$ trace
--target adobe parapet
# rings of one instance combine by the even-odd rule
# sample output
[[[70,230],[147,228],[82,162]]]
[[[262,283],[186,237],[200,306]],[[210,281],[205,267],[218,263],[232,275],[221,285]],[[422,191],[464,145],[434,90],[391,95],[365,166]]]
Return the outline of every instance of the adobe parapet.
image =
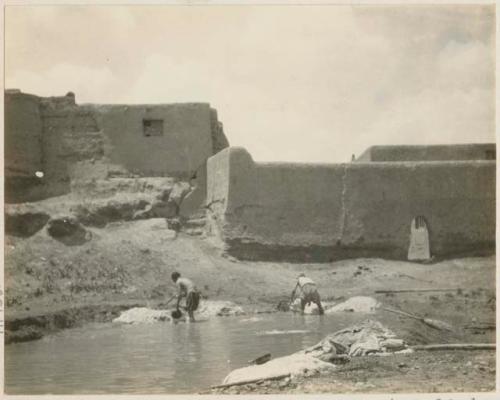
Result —
[[[386,162],[326,164],[256,163],[244,148],[228,148],[210,158],[207,164],[207,205],[212,234],[218,236],[226,252],[238,258],[256,260],[329,261],[343,258],[364,257],[377,257],[407,259],[411,223],[417,217],[425,218],[429,231],[432,254],[437,257],[491,253],[495,246],[495,161]]]
[[[380,146],[370,146],[364,153],[354,160],[356,162],[393,162],[416,161],[424,162],[433,161],[451,161],[496,160],[496,147],[494,143],[483,143],[481,144],[465,144],[443,145],[402,145]]]

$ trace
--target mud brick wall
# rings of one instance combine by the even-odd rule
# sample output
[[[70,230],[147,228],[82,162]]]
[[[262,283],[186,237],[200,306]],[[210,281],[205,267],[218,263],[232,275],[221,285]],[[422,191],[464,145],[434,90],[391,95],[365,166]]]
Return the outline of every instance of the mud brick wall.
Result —
[[[448,161],[471,160],[496,160],[496,148],[495,144],[459,144],[457,145],[402,146],[400,145],[388,146],[374,146],[369,148],[359,157],[354,161],[361,162],[368,162],[372,161],[381,162],[408,161]]]
[[[42,152],[41,148],[42,134],[42,122],[40,112],[40,102],[38,96],[27,95],[20,93],[5,94],[5,131],[5,165],[6,175],[13,176],[35,177],[35,172],[42,170]]]
[[[205,165],[207,158],[228,145],[221,123],[217,119],[217,112],[206,103],[190,103],[163,105],[76,105],[74,94],[69,93],[65,96],[45,98],[10,90],[6,93],[5,124],[6,152],[6,202],[34,201],[67,193],[71,190],[72,181],[90,179],[104,179],[115,170],[124,175],[139,176],[169,176],[189,180]],[[205,190],[201,184],[197,198],[192,198],[190,203],[203,203]],[[35,176],[36,170],[44,173],[43,180]],[[147,127],[144,121],[152,121]]]
[[[34,174],[38,171],[43,171],[43,162],[42,145],[43,131],[40,107],[40,100],[37,96],[29,95],[14,91],[5,94],[4,110],[5,122],[4,128],[5,198],[6,202],[30,201],[41,197],[44,187],[42,180]]]
[[[229,148],[210,158],[207,165],[207,201],[212,232],[218,236],[228,253],[243,259],[322,261],[365,256],[405,259],[409,246],[411,222],[415,216],[424,216],[428,224],[432,254],[438,257],[461,254],[481,254],[493,251],[495,244],[495,162],[489,161],[358,163],[340,164],[311,164],[255,163],[245,149]]]
[[[76,163],[86,160],[97,160],[102,158],[104,154],[103,135],[98,126],[95,113],[78,106],[66,107],[62,109],[58,109],[50,105],[43,107],[43,140],[42,145],[45,179],[49,182],[52,189],[52,195],[69,192],[72,168]]]
[[[128,171],[144,176],[175,176],[183,178],[190,178],[200,166],[213,154],[212,150],[211,111],[209,104],[196,104],[181,104],[146,106],[115,106],[99,107],[102,128],[109,140],[109,148],[107,155],[113,163],[125,166]],[[143,120],[163,121],[163,133],[160,135],[144,136]]]
[[[219,121],[218,117],[217,110],[213,109],[210,110],[211,114],[211,128],[212,150],[212,154],[216,154],[220,151],[229,146],[229,143],[224,133],[223,128],[223,124]]]

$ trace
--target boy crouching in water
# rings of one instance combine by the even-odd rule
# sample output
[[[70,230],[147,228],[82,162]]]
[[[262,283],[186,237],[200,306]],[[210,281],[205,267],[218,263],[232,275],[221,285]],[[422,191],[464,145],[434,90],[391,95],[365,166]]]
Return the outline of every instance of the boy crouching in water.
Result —
[[[177,299],[176,311],[180,309],[179,308],[180,302],[183,297],[186,297],[186,310],[189,317],[188,322],[194,322],[194,311],[196,311],[199,305],[200,298],[200,294],[196,287],[190,279],[181,276],[181,274],[177,272],[173,272],[171,276],[173,282],[178,286],[179,292]]]
[[[320,296],[317,290],[315,282],[310,278],[306,277],[304,273],[301,273],[297,278],[297,283],[292,293],[291,302],[294,300],[297,289],[300,289],[300,293],[301,311],[303,315],[306,304],[313,302],[318,306],[319,315],[324,315],[324,310],[321,303]]]

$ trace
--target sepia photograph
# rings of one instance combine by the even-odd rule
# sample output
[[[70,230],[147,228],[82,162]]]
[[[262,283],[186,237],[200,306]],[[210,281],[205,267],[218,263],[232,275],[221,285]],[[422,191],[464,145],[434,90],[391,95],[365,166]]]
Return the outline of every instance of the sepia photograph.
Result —
[[[67,4],[30,3],[4,5],[3,191],[4,195],[3,274],[3,392],[7,395],[123,395],[408,394],[471,393],[498,394],[496,386],[496,4],[269,3]]]

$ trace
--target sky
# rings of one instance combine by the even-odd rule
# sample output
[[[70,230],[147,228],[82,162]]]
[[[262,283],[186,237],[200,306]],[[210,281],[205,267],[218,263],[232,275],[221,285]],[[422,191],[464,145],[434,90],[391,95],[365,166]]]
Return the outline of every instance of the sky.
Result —
[[[5,12],[5,86],[42,96],[61,95],[73,90],[78,103],[137,103],[209,102],[217,110],[230,144],[245,147],[256,161],[335,162],[350,161],[352,153],[358,156],[369,146],[392,144],[438,144],[495,142],[495,17],[493,5],[361,6],[248,6],[9,6]]]

